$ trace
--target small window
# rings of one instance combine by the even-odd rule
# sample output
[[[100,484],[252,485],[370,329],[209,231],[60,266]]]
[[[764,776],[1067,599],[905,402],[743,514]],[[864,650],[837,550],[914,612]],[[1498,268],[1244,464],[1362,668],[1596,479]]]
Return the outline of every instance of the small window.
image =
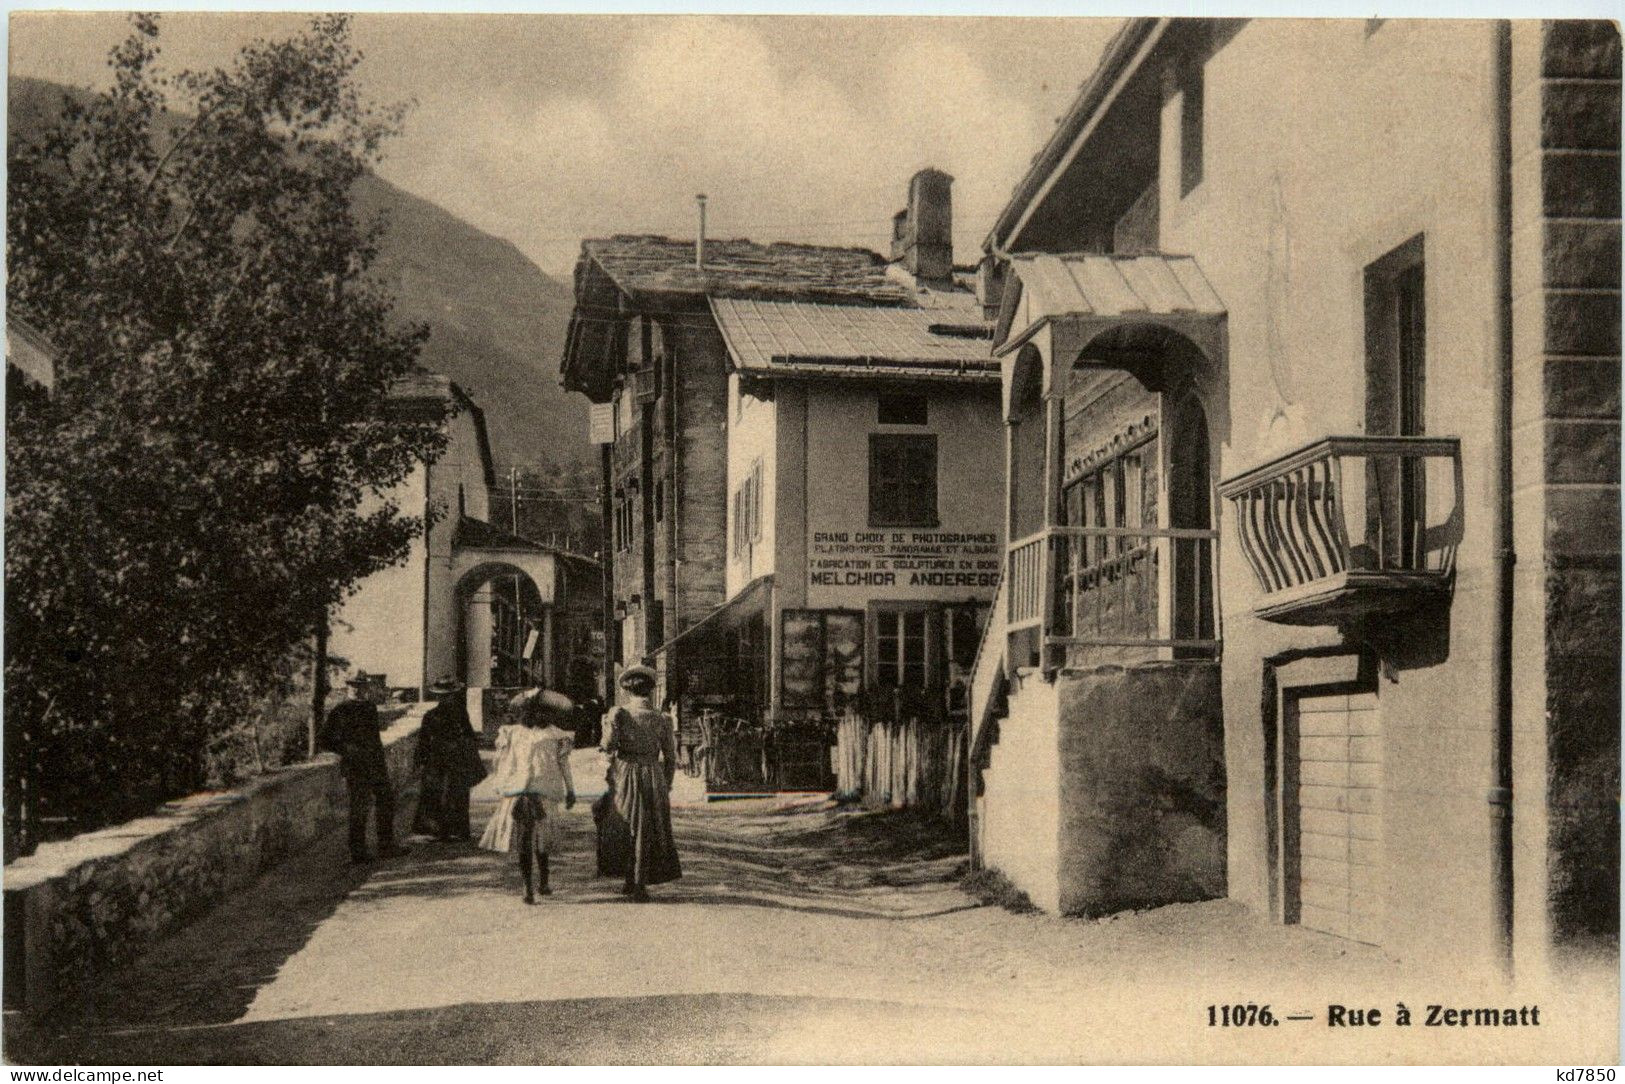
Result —
[[[878,397],[878,420],[880,424],[893,425],[926,425],[928,421],[927,400],[924,395],[904,394],[883,394]]]
[[[1187,195],[1201,183],[1203,174],[1204,114],[1204,72],[1202,63],[1192,60],[1182,74],[1181,83],[1182,100],[1181,111],[1181,195]]]
[[[744,555],[752,544],[760,540],[762,533],[762,462],[759,458],[753,463],[749,473],[736,489],[733,498],[733,524],[734,530],[732,551],[736,557]]]
[[[615,547],[617,551],[624,552],[630,550],[632,546],[635,500],[626,489],[616,489],[614,504],[614,523]]]
[[[875,434],[870,437],[869,517],[871,526],[936,526],[938,521],[937,496],[937,439],[935,435],[909,435]]]

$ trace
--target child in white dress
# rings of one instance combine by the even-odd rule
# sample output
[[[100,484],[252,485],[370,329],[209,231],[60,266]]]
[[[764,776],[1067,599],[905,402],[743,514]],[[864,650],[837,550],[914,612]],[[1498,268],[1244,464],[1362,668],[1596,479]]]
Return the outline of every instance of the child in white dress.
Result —
[[[495,785],[501,799],[478,844],[484,849],[517,854],[524,881],[526,904],[534,904],[533,865],[541,896],[549,895],[549,856],[562,842],[560,807],[572,808],[576,798],[570,766],[573,735],[556,725],[573,708],[570,701],[558,693],[531,688],[510,701],[511,717],[520,721],[501,726],[496,738]]]

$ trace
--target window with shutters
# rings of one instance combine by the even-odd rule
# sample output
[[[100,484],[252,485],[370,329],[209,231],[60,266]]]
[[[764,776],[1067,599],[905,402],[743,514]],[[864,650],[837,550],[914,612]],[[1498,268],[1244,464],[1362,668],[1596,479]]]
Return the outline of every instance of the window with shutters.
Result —
[[[937,439],[935,435],[873,434],[870,439],[869,506],[869,526],[881,527],[936,526],[938,522],[937,491]]]
[[[734,530],[732,551],[735,556],[741,556],[748,552],[753,543],[760,541],[762,534],[762,508],[763,462],[759,459],[754,462],[745,478],[736,489],[733,498],[733,518]]]

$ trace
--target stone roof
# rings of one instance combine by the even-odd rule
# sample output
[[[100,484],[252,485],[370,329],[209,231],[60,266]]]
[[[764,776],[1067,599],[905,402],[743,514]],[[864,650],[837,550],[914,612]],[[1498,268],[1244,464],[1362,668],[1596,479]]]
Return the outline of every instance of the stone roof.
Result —
[[[487,486],[495,485],[494,464],[484,412],[468,393],[446,375],[420,368],[397,379],[391,386],[386,397],[385,410],[388,417],[403,421],[444,419],[448,402],[456,410],[466,412],[473,421],[483,475]]]
[[[912,292],[887,274],[887,261],[877,253],[864,249],[784,243],[759,244],[748,240],[706,240],[704,269],[695,268],[695,243],[652,235],[618,235],[583,241],[582,259],[592,261],[626,295],[685,294],[700,296],[811,301],[841,304],[904,305],[913,302]]]

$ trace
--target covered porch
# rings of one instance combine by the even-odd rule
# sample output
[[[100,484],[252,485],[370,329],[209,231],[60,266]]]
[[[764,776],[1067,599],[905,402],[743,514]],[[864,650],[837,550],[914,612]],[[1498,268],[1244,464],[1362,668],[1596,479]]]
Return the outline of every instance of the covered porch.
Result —
[[[1004,620],[1008,666],[1052,671],[1108,663],[1215,658],[1219,649],[1210,407],[1223,377],[1225,310],[1192,259],[1174,255],[1086,255],[1013,257],[993,353],[1003,360],[1004,409],[1008,430],[1008,539]]]
[[[1193,260],[1179,256],[1087,254],[1010,257],[993,354],[1001,358],[1007,435],[1007,551],[996,621],[972,674],[970,775],[976,860],[1005,874],[1045,909],[1088,915],[1214,897],[1225,893],[1225,751],[1218,657],[1220,646],[1213,463],[1225,426],[1225,308]]]

